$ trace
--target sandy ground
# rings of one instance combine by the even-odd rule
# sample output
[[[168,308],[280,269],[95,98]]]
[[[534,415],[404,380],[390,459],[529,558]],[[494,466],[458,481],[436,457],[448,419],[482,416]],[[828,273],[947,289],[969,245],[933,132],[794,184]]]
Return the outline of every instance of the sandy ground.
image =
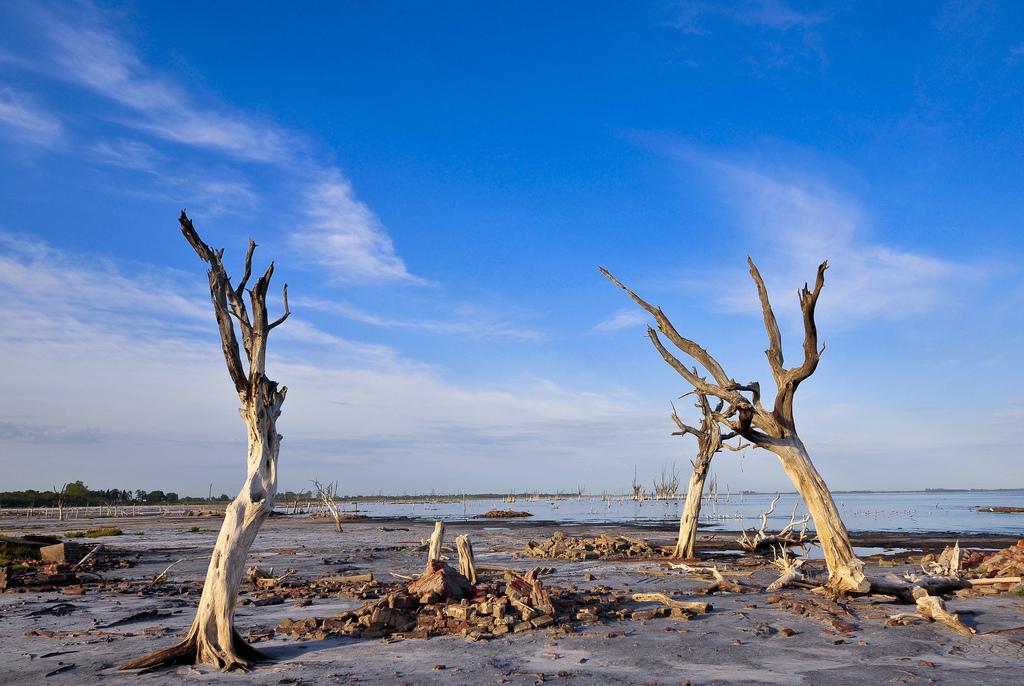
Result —
[[[714,611],[687,622],[669,618],[582,625],[566,636],[545,629],[472,643],[457,637],[392,641],[341,638],[306,642],[282,636],[255,644],[277,660],[248,674],[224,674],[205,667],[177,667],[139,676],[116,671],[115,664],[169,645],[190,624],[198,594],[148,596],[89,586],[84,596],[32,592],[0,594],[0,657],[5,684],[194,683],[419,684],[732,684],[1020,684],[1024,678],[1024,631],[1004,631],[1024,625],[1024,598],[1006,594],[948,601],[948,605],[980,633],[966,638],[936,624],[884,627],[885,616],[914,608],[862,602],[853,607],[855,631],[841,635],[820,622],[766,603],[769,593],[710,596]],[[349,523],[339,535],[327,521],[275,516],[265,525],[250,556],[251,563],[309,578],[340,572],[373,572],[379,579],[389,580],[389,573],[414,574],[422,568],[423,554],[412,549],[430,534],[427,524],[375,520]],[[631,592],[660,591],[684,597],[700,584],[678,575],[650,574],[665,569],[657,563],[515,559],[512,553],[530,539],[541,540],[560,527],[569,535],[626,534],[669,544],[672,532],[621,526],[561,526],[518,522],[449,524],[449,540],[460,532],[470,532],[479,563],[517,567],[550,566],[556,571],[542,577],[546,586],[581,587],[599,583]],[[125,535],[101,540],[116,550],[141,555],[135,567],[104,572],[105,578],[150,579],[175,560],[172,584],[202,580],[220,520],[200,518],[92,521],[123,528]],[[329,615],[359,605],[354,599],[328,599],[301,608],[289,603],[259,607],[241,604],[236,615],[241,634],[255,627],[274,628],[282,619]],[[6,534],[57,533],[82,527],[83,522],[27,524],[25,519],[0,518],[0,531]],[[914,546],[898,534],[881,537],[859,536],[859,544],[941,548],[948,536],[913,537]],[[158,617],[112,627],[103,626],[144,610],[160,610]],[[989,547],[1006,546],[1013,540],[990,536],[962,544]],[[891,560],[868,571],[879,574],[910,568]],[[775,576],[765,568],[749,579],[764,586]],[[706,547],[722,548],[729,535],[716,534]],[[25,635],[32,631],[77,632],[54,637]],[[66,615],[51,614],[57,603],[69,603]],[[164,636],[146,635],[162,626],[170,631]],[[785,627],[797,632],[788,638],[778,631]],[[728,554],[716,553],[727,566]],[[584,583],[587,571],[596,579]]]

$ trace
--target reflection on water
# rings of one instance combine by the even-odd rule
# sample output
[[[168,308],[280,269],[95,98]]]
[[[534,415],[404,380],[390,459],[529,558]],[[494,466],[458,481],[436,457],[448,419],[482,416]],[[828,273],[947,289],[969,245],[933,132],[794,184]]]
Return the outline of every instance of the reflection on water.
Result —
[[[1024,507],[1024,490],[967,492],[835,493],[835,501],[850,531],[939,531],[1020,534],[1024,531],[1024,513],[993,513],[976,511],[977,507],[1000,506]],[[534,520],[574,523],[669,523],[678,520],[683,500],[648,500],[640,502],[623,497],[605,498],[598,496],[567,496],[560,499],[520,500],[514,508],[531,512]],[[386,497],[378,501],[345,504],[345,509],[375,516],[454,520],[470,518],[495,508],[504,509],[508,505],[500,500],[468,500],[405,502],[389,501]],[[760,526],[760,512],[767,509],[775,494],[719,494],[717,499],[704,498],[700,523],[730,530]],[[783,494],[769,522],[769,529],[779,529],[788,522],[795,506],[798,517],[806,512],[796,494]]]

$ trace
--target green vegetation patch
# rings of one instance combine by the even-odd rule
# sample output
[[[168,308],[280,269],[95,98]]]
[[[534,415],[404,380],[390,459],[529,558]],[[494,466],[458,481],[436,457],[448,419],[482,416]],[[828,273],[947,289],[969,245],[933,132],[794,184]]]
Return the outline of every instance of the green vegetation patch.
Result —
[[[112,527],[103,527],[76,532],[69,532],[65,535],[69,538],[97,538],[111,536],[118,536],[123,534],[123,532],[120,528]]]
[[[61,542],[59,538],[48,536],[34,535],[21,538],[5,536],[0,535],[0,563],[5,564],[20,560],[39,560],[41,556],[39,551],[40,545],[48,545]]]

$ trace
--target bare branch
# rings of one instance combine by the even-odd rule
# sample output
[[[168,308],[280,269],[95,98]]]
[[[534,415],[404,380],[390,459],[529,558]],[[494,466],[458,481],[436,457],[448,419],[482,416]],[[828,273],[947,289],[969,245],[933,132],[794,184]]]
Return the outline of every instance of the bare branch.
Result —
[[[824,348],[818,349],[818,339],[816,326],[814,318],[816,304],[824,284],[824,274],[828,267],[827,259],[819,265],[813,291],[809,291],[806,284],[799,292],[799,299],[802,312],[805,332],[803,346],[805,355],[803,364],[791,371],[794,386],[811,375],[815,370]]]
[[[230,317],[228,301],[229,295],[235,295],[221,259],[223,250],[212,250],[200,237],[183,209],[178,220],[182,233],[200,258],[209,264],[210,268],[208,273],[211,295],[222,343],[222,349],[228,370],[237,392],[244,393],[248,386],[247,375],[241,361],[239,348],[233,324]]]
[[[768,292],[759,271],[752,259],[748,256],[747,261],[750,273],[757,287],[763,315],[764,325],[769,341],[769,348],[765,351],[774,377],[781,388],[784,371],[784,363],[781,334],[779,330],[778,324],[769,300]]]
[[[252,258],[257,245],[254,240],[250,239],[245,259],[244,274],[235,291],[237,297],[241,298],[251,274]]]
[[[284,322],[289,317],[290,313],[288,298],[288,287],[285,283],[283,289],[284,312],[280,317],[268,326],[268,330],[271,330]]]
[[[672,323],[660,308],[653,306],[645,301],[615,278],[609,271],[601,266],[600,270],[608,279],[621,288],[636,302],[654,317],[658,325],[658,329],[679,349],[693,359],[708,371],[719,386],[726,387],[732,383],[734,383],[721,366],[707,351],[695,342],[680,335]]]
[[[709,382],[688,368],[670,352],[662,344],[656,330],[648,326],[648,336],[665,361],[671,366],[697,390],[697,392],[716,397],[731,403],[742,403],[746,400],[736,392],[727,390]]]

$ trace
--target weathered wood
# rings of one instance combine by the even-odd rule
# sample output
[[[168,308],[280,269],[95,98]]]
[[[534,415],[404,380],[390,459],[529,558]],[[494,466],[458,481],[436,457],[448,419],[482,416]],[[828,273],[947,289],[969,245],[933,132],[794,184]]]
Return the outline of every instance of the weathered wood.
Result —
[[[914,592],[918,613],[924,618],[941,623],[958,633],[969,636],[976,633],[975,629],[964,624],[958,615],[947,610],[941,598],[929,594],[926,590],[919,588]]]
[[[472,545],[467,534],[462,534],[455,539],[457,549],[459,557],[459,570],[461,574],[469,580],[471,584],[476,584],[477,580],[475,563]]]
[[[732,450],[741,450],[747,446],[741,444],[735,448],[724,443],[719,425],[715,418],[716,411],[721,413],[721,403],[714,411],[710,406],[706,395],[697,391],[698,400],[697,407],[702,411],[702,421],[699,429],[688,425],[679,418],[674,406],[671,417],[680,430],[672,435],[692,435],[697,439],[698,447],[697,454],[692,463],[693,469],[688,483],[687,492],[681,516],[677,541],[671,556],[675,559],[689,559],[695,557],[695,544],[704,486],[712,459],[723,447]]]
[[[427,568],[427,572],[432,569],[431,564],[435,561],[440,561],[442,558],[442,551],[445,526],[441,520],[435,522],[434,529],[428,543]]]
[[[1007,583],[1005,584],[1018,584],[1024,582],[1024,577],[1018,576],[1012,576],[1010,577],[982,578],[978,579],[969,579],[968,582],[971,586],[982,586]]]
[[[666,606],[700,614],[704,614],[710,611],[713,607],[710,603],[702,601],[681,601],[674,599],[663,593],[636,593],[631,597],[638,602],[658,602]]]
[[[680,335],[663,311],[645,301],[602,268],[601,272],[655,318],[657,329],[648,327],[648,336],[661,357],[699,393],[720,399],[727,408],[715,414],[716,421],[731,432],[728,436],[738,435],[755,445],[775,454],[806,505],[822,547],[829,574],[829,586],[837,592],[865,592],[871,587],[863,573],[863,564],[854,554],[848,534],[829,491],[796,431],[793,409],[793,400],[797,387],[815,371],[821,355],[814,315],[829,263],[823,262],[818,268],[813,290],[805,285],[798,293],[804,326],[803,359],[799,366],[784,368],[781,334],[762,278],[753,261],[748,258],[750,273],[757,288],[769,344],[766,354],[777,388],[773,409],[769,410],[762,405],[760,385],[754,381],[742,386],[733,380],[713,356],[695,342]],[[664,346],[658,332],[711,375],[709,380],[695,367],[688,367]]]
[[[179,222],[182,233],[199,257],[209,266],[208,277],[212,302],[221,340],[221,347],[229,375],[240,399],[240,414],[247,428],[248,446],[245,481],[239,493],[227,507],[208,568],[195,619],[184,640],[176,646],[123,664],[120,669],[143,669],[171,663],[206,663],[226,670],[247,668],[266,657],[246,643],[234,629],[234,610],[244,573],[247,554],[262,524],[272,511],[277,490],[277,464],[281,438],[275,427],[288,390],[266,376],[266,352],[270,331],[288,318],[287,285],[284,290],[284,313],[274,321],[269,320],[266,299],[275,266],[272,262],[250,289],[246,289],[256,244],[251,240],[246,254],[244,276],[237,286],[233,286],[222,261],[223,249],[214,250],[202,240],[183,210]],[[248,364],[243,364],[235,329],[236,321]],[[242,297],[247,291],[249,295],[249,306]]]

